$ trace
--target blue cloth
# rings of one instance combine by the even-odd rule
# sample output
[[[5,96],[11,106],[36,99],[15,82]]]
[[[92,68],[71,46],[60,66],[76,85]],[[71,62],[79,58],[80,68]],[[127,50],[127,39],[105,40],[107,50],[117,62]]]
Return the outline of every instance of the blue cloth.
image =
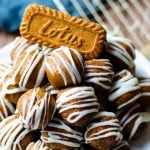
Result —
[[[51,7],[52,8],[57,9],[57,7],[53,2],[52,0],[0,0],[0,29],[7,30],[5,31],[12,32],[18,30],[19,28],[23,13],[27,5],[32,3],[36,3]],[[73,7],[69,0],[62,0],[62,1],[64,5],[67,9],[70,14],[76,16],[78,16],[79,15],[77,11],[75,9],[71,9],[69,10],[69,8]],[[81,0],[78,0],[78,1],[83,9],[86,11],[87,11],[87,9]]]

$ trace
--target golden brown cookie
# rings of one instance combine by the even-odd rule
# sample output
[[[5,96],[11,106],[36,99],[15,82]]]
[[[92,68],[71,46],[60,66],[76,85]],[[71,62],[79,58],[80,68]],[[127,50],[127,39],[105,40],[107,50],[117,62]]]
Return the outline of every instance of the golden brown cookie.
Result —
[[[102,26],[93,22],[88,21],[80,18],[74,17],[56,10],[36,4],[32,4],[27,7],[24,14],[22,22],[20,28],[20,32],[23,37],[27,38],[30,42],[35,43],[39,43],[39,44],[47,46],[51,48],[57,48],[62,45],[77,49],[83,56],[86,59],[96,58],[101,54],[104,44],[106,37],[106,32]]]
[[[34,129],[44,129],[48,124],[53,117],[55,110],[55,100],[52,95],[44,90],[46,89],[40,88],[34,88],[36,89],[31,89],[22,95],[19,99],[17,105],[18,114],[20,115],[20,119],[21,121],[24,125],[24,127]]]

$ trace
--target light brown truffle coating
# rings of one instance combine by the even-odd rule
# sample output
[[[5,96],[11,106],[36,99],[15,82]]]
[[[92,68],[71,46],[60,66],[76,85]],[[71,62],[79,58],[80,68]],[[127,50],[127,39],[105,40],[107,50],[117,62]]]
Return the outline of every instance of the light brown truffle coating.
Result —
[[[71,85],[75,85],[82,82],[81,81],[83,76],[84,70],[83,59],[81,55],[76,50],[65,47],[63,47],[63,46],[59,48],[50,53],[50,56],[47,58],[46,63],[46,73],[49,81],[55,89],[56,88],[61,88],[66,87]]]
[[[114,77],[111,89],[110,89],[108,97],[108,101],[111,103],[114,108],[118,110],[121,109],[129,107],[133,105],[137,102],[141,95],[140,91],[139,82],[137,78],[133,76],[131,72],[127,70],[123,70],[119,72],[114,76]]]
[[[105,52],[104,50],[104,56],[109,59],[110,59],[110,60],[114,67],[114,70],[117,71],[117,72],[122,70],[123,69],[127,69],[131,71],[132,72],[136,71],[135,70],[135,66],[134,62],[135,56],[135,47],[132,42],[128,39],[123,37],[113,36],[108,36]]]
[[[84,82],[85,84],[93,86],[95,88],[96,92],[100,93],[101,92],[105,92],[109,90],[111,86],[112,79],[114,74],[112,65],[108,59],[93,59],[91,60],[85,61],[85,71]]]
[[[18,84],[12,79],[13,73],[12,69],[9,70],[9,72],[8,70],[6,74],[5,72],[5,76],[4,74],[1,80],[0,85],[1,98],[4,99],[5,99],[12,103],[16,105],[18,101],[18,100],[22,94],[26,91],[26,89],[20,88]]]
[[[70,150],[81,147],[80,142],[83,140],[82,133],[72,128],[66,124],[60,119],[56,118],[54,118],[48,125],[45,129],[46,130],[41,130],[41,139],[45,145],[49,147],[50,148],[58,150],[60,149],[65,150]]]
[[[66,123],[71,125],[74,126],[78,126],[82,127],[88,124],[88,123],[97,112],[98,112],[99,108],[100,105],[96,96],[93,88],[89,86],[75,86],[77,87],[72,87],[61,90],[58,92],[56,102],[56,106],[59,111],[59,113]]]
[[[18,58],[16,62],[16,64],[13,71],[13,80],[22,88],[27,88],[29,89],[40,86],[40,85],[44,79],[45,75],[45,71],[44,54],[43,47],[39,45],[35,44],[28,47],[27,50],[22,52]],[[49,50],[48,48],[47,50]]]
[[[48,124],[53,117],[55,110],[55,100],[53,96],[49,93],[44,90],[46,89],[40,88],[34,88],[36,89],[31,89],[22,95],[18,101],[17,106],[18,113],[20,116],[21,120],[26,128],[37,129],[44,129]]]
[[[138,104],[135,105],[128,109],[124,109],[120,111],[117,112],[117,115],[120,121],[120,124],[122,128],[122,132],[124,136],[124,140],[125,139],[129,141],[138,139],[142,137],[146,132],[147,131],[150,120],[150,113],[146,112],[143,112],[143,111],[140,105]]]
[[[122,136],[120,127],[119,122],[119,121],[114,113],[110,112],[108,112],[102,111],[104,112],[99,112],[93,119],[88,126],[84,136],[85,138],[85,142],[92,146],[93,148],[102,150],[106,150],[110,149],[115,145],[122,140],[123,137]]]

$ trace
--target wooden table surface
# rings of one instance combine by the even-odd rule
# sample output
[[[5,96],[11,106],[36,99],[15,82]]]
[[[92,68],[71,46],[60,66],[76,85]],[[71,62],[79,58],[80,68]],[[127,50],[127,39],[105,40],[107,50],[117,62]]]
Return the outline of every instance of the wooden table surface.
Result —
[[[16,33],[12,33],[14,34],[7,33],[3,31],[0,30],[0,48],[1,48],[14,39],[18,34]],[[150,43],[148,44],[140,50],[146,57],[150,59]]]

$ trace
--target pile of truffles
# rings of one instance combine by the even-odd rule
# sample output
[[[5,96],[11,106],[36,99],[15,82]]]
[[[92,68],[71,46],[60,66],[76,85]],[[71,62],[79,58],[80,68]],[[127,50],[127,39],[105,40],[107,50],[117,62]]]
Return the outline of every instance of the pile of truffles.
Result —
[[[9,48],[12,49],[10,56],[12,60],[12,64],[0,63],[0,145],[3,150],[82,150],[95,150],[130,150],[129,142],[137,139],[143,136],[147,129],[150,121],[150,113],[146,111],[146,107],[150,106],[150,78],[137,78],[134,74],[135,67],[134,63],[135,55],[135,48],[130,40],[122,37],[112,36],[107,38],[102,55],[98,58],[89,60],[85,60],[77,50],[63,46],[56,49],[47,48],[38,44],[30,44],[27,40],[22,37],[17,37]]]
[[[147,131],[150,120],[150,113],[146,111],[150,104],[150,78],[135,77],[135,66],[134,62],[135,56],[135,48],[131,41],[123,37],[106,35],[104,28],[100,25],[83,19],[69,16],[60,12],[34,3],[26,8],[20,28],[20,32],[21,36],[16,38],[10,46],[11,54],[10,52],[11,63],[4,62],[0,62],[0,149],[5,150],[130,150],[130,141],[138,139]]]

